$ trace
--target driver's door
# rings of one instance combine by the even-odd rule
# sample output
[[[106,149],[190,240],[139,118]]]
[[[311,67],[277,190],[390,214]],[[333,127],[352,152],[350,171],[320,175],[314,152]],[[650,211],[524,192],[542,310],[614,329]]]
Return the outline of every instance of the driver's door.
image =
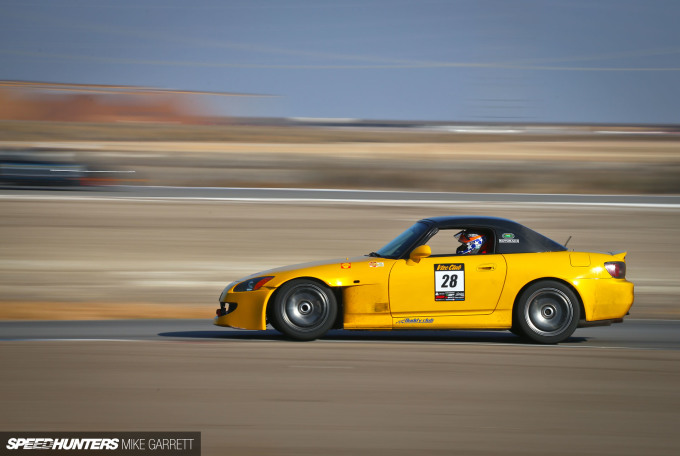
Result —
[[[488,314],[494,312],[504,285],[507,267],[504,257],[499,254],[485,254],[483,255],[438,255],[420,259],[417,263],[412,261],[402,260],[396,261],[389,276],[389,297],[392,317],[417,316],[471,315]]]

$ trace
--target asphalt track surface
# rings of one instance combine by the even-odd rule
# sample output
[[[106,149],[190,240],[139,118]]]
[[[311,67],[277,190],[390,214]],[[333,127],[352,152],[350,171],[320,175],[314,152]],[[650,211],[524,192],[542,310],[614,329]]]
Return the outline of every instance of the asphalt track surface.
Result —
[[[140,320],[132,321],[0,322],[0,401],[3,405],[0,426],[4,431],[201,431],[203,455],[351,455],[471,454],[540,455],[592,454],[605,455],[677,455],[678,437],[680,362],[679,321],[630,320],[611,327],[579,329],[569,341],[552,347],[525,343],[508,333],[479,331],[401,332],[360,332],[334,331],[321,340],[305,343],[288,341],[273,331],[255,332],[213,327],[210,320]]]
[[[0,321],[0,341],[119,340],[151,341],[157,340],[229,342],[247,340],[274,341],[285,340],[281,334],[271,328],[266,331],[248,331],[213,326],[211,320],[194,319],[184,320],[153,320],[73,321]],[[571,347],[680,350],[680,320],[655,320],[627,319],[624,323],[603,327],[579,328],[570,339],[560,345]],[[321,342],[407,343],[495,345],[499,344],[528,345],[523,340],[506,331],[355,331],[333,330]]]

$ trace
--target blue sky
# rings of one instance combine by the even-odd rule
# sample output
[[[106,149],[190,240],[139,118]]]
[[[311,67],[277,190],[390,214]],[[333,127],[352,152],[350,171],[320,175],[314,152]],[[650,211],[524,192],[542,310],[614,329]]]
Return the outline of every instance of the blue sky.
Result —
[[[203,91],[236,92],[277,95],[271,98],[211,98],[209,102],[223,113],[269,116],[515,122],[654,123],[680,124],[680,1],[674,0],[346,0],[194,0],[0,0],[0,79],[97,84],[117,84]]]

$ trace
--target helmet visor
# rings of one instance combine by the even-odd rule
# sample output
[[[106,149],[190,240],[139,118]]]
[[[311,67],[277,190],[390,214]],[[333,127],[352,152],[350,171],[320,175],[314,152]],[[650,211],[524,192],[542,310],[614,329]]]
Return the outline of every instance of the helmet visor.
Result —
[[[454,237],[457,240],[462,243],[466,243],[469,242],[469,239],[467,235],[466,231],[463,230],[455,234]]]
[[[462,243],[466,243],[482,238],[483,236],[479,234],[470,232],[463,230],[454,235],[454,236],[458,241]]]

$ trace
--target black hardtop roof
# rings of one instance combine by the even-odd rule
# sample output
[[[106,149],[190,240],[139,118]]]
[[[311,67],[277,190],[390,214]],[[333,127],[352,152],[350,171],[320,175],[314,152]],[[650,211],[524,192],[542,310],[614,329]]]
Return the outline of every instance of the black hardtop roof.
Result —
[[[506,233],[511,235],[518,242],[510,242],[506,243],[501,240],[498,241],[497,253],[528,253],[558,251],[568,250],[564,246],[541,234],[517,222],[507,219],[495,217],[483,216],[444,216],[442,217],[433,217],[420,220],[420,222],[431,225],[439,229],[462,228],[483,228],[490,229],[496,232],[497,238]]]
[[[441,216],[439,217],[432,217],[420,220],[421,222],[430,223],[442,229],[458,227],[459,226],[473,226],[483,228],[490,228],[498,230],[518,230],[526,227],[512,220],[497,217],[483,216]]]

